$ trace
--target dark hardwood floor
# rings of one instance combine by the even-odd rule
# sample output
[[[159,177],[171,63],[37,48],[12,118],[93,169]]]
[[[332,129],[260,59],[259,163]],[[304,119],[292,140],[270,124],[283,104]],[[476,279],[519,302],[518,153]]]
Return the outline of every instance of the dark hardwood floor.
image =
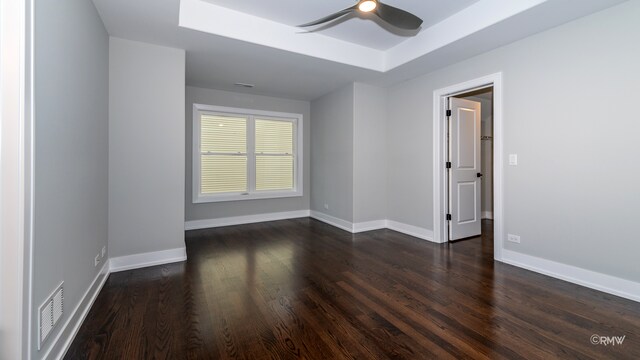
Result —
[[[382,230],[353,235],[309,218],[186,232],[188,262],[111,274],[67,354],[66,359],[296,359],[554,359],[559,358],[640,359],[640,304],[493,261],[493,247],[491,235],[450,244],[438,245],[388,230]],[[622,345],[591,344],[593,334],[601,336],[625,336]],[[490,223],[484,223],[485,230],[490,230]]]

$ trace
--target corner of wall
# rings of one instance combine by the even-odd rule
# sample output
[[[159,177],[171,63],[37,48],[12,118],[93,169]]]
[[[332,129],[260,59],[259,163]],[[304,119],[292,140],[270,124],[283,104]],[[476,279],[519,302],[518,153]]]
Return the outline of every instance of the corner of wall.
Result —
[[[109,272],[117,272],[142,268],[178,262],[187,261],[186,246],[179,248],[142,253],[110,258],[109,261]]]
[[[177,49],[110,37],[109,59],[109,225],[108,232],[110,253],[116,263],[131,267],[136,262],[158,262],[166,254],[161,252],[184,248],[185,158],[185,51]],[[128,257],[159,252],[164,255],[148,255],[132,259]],[[154,136],[148,136],[148,128],[154,128]]]

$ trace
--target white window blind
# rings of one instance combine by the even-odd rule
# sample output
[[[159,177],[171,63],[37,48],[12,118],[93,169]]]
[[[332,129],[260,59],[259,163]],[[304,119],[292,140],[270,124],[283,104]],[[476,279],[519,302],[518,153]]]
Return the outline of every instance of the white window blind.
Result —
[[[219,115],[201,115],[201,135],[200,139],[201,151],[201,193],[210,194],[247,191],[247,118]]]
[[[294,179],[294,156],[293,152],[294,144],[294,127],[292,122],[288,121],[281,121],[255,118],[255,143],[256,165],[256,190],[289,190],[293,189]]]
[[[277,113],[194,104],[194,158],[193,175],[194,202],[224,201],[295,196],[302,196],[302,160],[301,153],[302,116],[298,114]]]

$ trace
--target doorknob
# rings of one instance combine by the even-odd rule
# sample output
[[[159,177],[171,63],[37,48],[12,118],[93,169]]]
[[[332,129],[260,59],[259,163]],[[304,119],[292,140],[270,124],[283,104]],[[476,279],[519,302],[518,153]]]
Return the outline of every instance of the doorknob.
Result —
[[[483,176],[483,174],[481,173],[477,173],[477,177],[479,178]]]

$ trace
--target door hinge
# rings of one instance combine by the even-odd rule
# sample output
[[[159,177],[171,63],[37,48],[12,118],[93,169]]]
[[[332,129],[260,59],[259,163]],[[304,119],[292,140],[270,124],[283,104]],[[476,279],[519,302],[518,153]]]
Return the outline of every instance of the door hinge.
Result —
[[[451,214],[446,214],[446,219],[447,221],[451,221],[452,219],[452,218]]]
[[[446,110],[446,116],[449,117],[452,115],[452,111],[450,110]]]
[[[450,162],[446,162],[446,167],[447,169],[451,169],[452,167],[452,163]]]

